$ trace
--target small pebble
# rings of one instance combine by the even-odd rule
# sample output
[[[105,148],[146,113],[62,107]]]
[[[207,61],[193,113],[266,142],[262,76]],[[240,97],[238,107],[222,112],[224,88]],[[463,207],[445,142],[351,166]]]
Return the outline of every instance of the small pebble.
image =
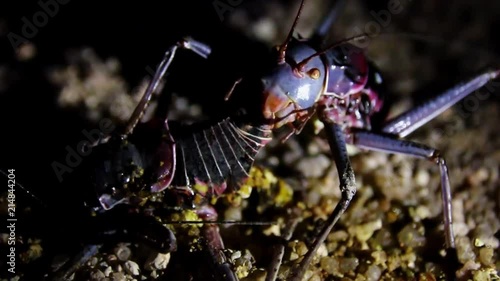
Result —
[[[401,262],[402,262],[409,268],[415,268],[415,263],[417,259],[417,256],[415,252],[408,252],[401,256]]]
[[[458,258],[461,263],[465,263],[468,261],[473,261],[477,258],[476,257],[475,253],[474,253],[472,244],[470,240],[467,236],[463,236],[465,237],[458,237],[456,240],[456,246]]]
[[[414,223],[413,224],[409,224],[404,227],[397,235],[399,243],[403,246],[412,248],[419,247],[424,245],[426,241],[424,233],[424,228]]]
[[[307,253],[308,249],[305,243],[301,241],[302,242],[299,242],[296,248],[297,253],[301,256],[303,256]]]
[[[377,246],[382,246],[380,247],[386,248],[390,247],[395,244],[395,240],[392,234],[389,230],[385,228],[381,228],[376,234],[374,239]]]
[[[374,264],[376,265],[385,264],[387,260],[387,255],[385,251],[379,250],[381,251],[376,251],[372,252],[371,256],[374,258]]]
[[[131,250],[127,246],[123,244],[119,244],[114,250],[114,252],[119,261],[128,261],[131,255]]]
[[[370,281],[375,281],[380,280],[380,279],[382,272],[381,268],[374,264],[373,264],[369,266],[365,274],[367,279],[365,280]]]
[[[375,231],[381,229],[382,225],[382,221],[381,219],[377,219],[377,220],[366,223],[365,224],[357,225],[350,227],[349,228],[349,232],[353,235],[362,243],[366,242],[366,241],[372,237]]]
[[[358,266],[359,265],[359,261],[358,258],[352,257],[348,257],[346,258],[340,258],[339,269],[339,270],[342,274],[346,274],[350,272],[355,270]]]
[[[241,258],[242,254],[241,255],[241,251],[236,251],[232,253],[230,258],[231,260],[235,260]]]
[[[488,266],[489,266],[493,264],[494,250],[492,248],[488,247],[484,247],[479,250],[479,260],[483,265]]]
[[[303,241],[291,241],[289,244],[289,245],[292,249],[292,253],[296,253],[299,257],[305,255],[307,252],[307,247]]]
[[[428,171],[421,169],[422,170],[418,170],[415,176],[415,183],[420,186],[425,187],[427,186],[430,180],[430,176]]]
[[[111,279],[114,281],[126,281],[126,278],[124,273],[120,272],[114,272],[113,274],[112,272]]]
[[[338,230],[340,231],[336,231],[329,234],[327,238],[329,242],[330,241],[344,241],[348,239],[349,238],[349,234],[346,231],[342,230]]]
[[[111,266],[109,266],[104,270],[104,274],[106,277],[110,277],[110,276],[113,271]]]
[[[415,221],[420,221],[424,219],[429,218],[431,215],[431,213],[428,207],[423,205],[419,205],[415,210],[413,216],[412,216]]]
[[[99,281],[104,278],[106,277],[104,273],[100,270],[96,269],[97,270],[93,270],[90,275],[90,279],[92,280]]]
[[[126,271],[130,274],[134,276],[140,275],[139,274],[139,267],[137,263],[133,261],[126,261],[124,265]]]
[[[339,268],[340,264],[338,260],[338,259],[330,257],[323,257],[322,259],[321,257],[320,264],[321,268],[326,272],[331,275],[335,275],[339,273]]]
[[[395,270],[401,266],[401,260],[399,256],[399,255],[395,254],[397,255],[392,255],[388,257],[387,262],[388,271],[391,272]]]
[[[331,164],[331,160],[326,156],[322,154],[312,157],[308,157],[304,158],[298,162],[295,168],[299,171],[306,177],[317,178],[323,175],[325,171]]]
[[[257,269],[257,270],[252,271],[248,276],[240,280],[243,281],[265,281],[266,279],[266,275],[267,275],[266,271],[261,269]]]
[[[495,270],[496,269],[489,268],[487,269],[482,269],[475,272],[474,272],[473,276],[473,280],[476,281],[495,281],[500,280],[500,278],[497,271],[496,273]]]
[[[116,263],[118,259],[117,258],[115,255],[111,254],[112,255],[108,255],[106,261],[107,259],[107,263],[111,265]]]
[[[316,256],[321,257],[329,256],[328,255],[328,251],[326,246],[325,243],[322,243],[319,247],[316,253]]]
[[[267,236],[274,235],[278,237],[281,236],[281,230],[279,225],[275,224],[274,224],[263,230],[263,234]]]
[[[170,258],[170,253],[165,254],[159,253],[158,254],[154,260],[153,263],[154,268],[159,269],[157,270],[162,270],[166,268],[169,262]]]
[[[321,150],[317,142],[313,141],[307,146],[307,151],[309,155],[315,155],[320,153],[321,151]]]
[[[309,281],[322,281],[321,277],[318,275],[313,275],[312,277],[307,280]]]
[[[475,262],[471,260],[468,260],[468,261],[464,263],[463,267],[457,271],[457,276],[458,278],[462,278],[468,275],[471,271],[476,270],[480,268],[480,264]]]
[[[299,257],[297,253],[293,252],[291,253],[290,254],[290,259],[289,257],[290,261],[292,261],[297,260]]]
[[[476,238],[475,240],[474,238],[474,246],[477,247],[482,247],[486,244],[483,243],[485,242],[480,239],[480,238]]]

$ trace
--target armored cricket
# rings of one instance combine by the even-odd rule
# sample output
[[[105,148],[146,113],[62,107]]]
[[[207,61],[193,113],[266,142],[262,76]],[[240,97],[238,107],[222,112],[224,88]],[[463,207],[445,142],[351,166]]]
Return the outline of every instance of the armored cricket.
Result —
[[[453,229],[451,196],[448,169],[444,156],[436,149],[404,138],[470,94],[479,89],[498,76],[499,70],[484,72],[452,87],[424,103],[390,119],[383,117],[386,98],[383,76],[374,64],[364,55],[363,50],[350,43],[352,38],[324,47],[323,40],[339,11],[334,7],[310,39],[294,38],[294,32],[302,10],[307,1],[302,1],[288,35],[274,51],[275,59],[258,72],[235,81],[224,98],[228,103],[233,101],[234,113],[221,120],[215,120],[204,126],[193,126],[175,136],[170,129],[172,121],[165,117],[160,126],[161,133],[150,153],[146,154],[130,140],[152,97],[161,92],[161,84],[178,52],[187,51],[206,59],[212,51],[210,46],[191,37],[183,38],[168,49],[123,132],[111,136],[104,142],[94,144],[97,157],[93,178],[101,209],[108,210],[120,204],[133,204],[139,200],[141,191],[166,192],[171,196],[178,196],[183,205],[193,208],[199,216],[208,222],[217,220],[217,213],[208,203],[210,199],[239,189],[246,179],[258,153],[272,140],[274,131],[283,127],[289,128],[290,133],[282,138],[283,142],[294,134],[298,134],[315,114],[324,125],[324,129],[340,181],[341,198],[306,253],[292,270],[287,280],[301,280],[312,259],[356,194],[355,172],[351,166],[346,147],[348,143],[364,150],[374,150],[426,159],[436,164],[440,172],[445,242],[451,256],[456,244]],[[206,223],[203,232],[221,280],[238,280],[223,254],[224,245],[216,224]],[[268,281],[275,277],[275,272],[268,272]],[[207,186],[203,190],[196,186]]]

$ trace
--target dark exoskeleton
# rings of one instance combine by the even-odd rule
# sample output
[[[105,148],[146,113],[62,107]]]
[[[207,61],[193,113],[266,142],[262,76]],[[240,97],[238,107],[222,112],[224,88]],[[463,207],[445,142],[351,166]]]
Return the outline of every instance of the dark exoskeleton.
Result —
[[[96,188],[101,206],[105,209],[110,209],[121,203],[132,203],[142,189],[157,192],[175,190],[189,198],[218,196],[236,189],[248,176],[257,154],[271,139],[274,130],[288,125],[292,133],[298,134],[314,113],[324,124],[324,128],[340,180],[341,199],[304,257],[292,271],[287,280],[300,280],[317,250],[347,208],[356,192],[355,176],[348,157],[346,145],[351,144],[364,149],[404,154],[429,160],[438,165],[440,170],[446,247],[451,249],[455,248],[452,220],[450,185],[445,160],[438,150],[403,138],[497,76],[500,70],[485,72],[452,87],[432,99],[389,120],[384,120],[384,86],[382,76],[365,56],[361,50],[345,41],[323,49],[317,39],[324,36],[337,11],[332,11],[315,34],[315,40],[292,39],[292,35],[303,5],[304,0],[286,41],[277,48],[275,64],[258,75],[243,77],[234,84],[226,97],[229,101],[235,97],[238,88],[253,83],[260,91],[242,99],[249,102],[240,104],[238,113],[204,127],[197,127],[174,137],[169,129],[169,121],[164,119],[162,133],[147,160],[128,139],[144,113],[152,96],[159,92],[161,82],[179,49],[189,50],[206,59],[211,54],[211,47],[188,37],[169,48],[123,133],[110,139],[105,145],[114,145],[107,157],[96,169]],[[220,253],[224,246],[216,225],[206,225],[204,234],[210,238],[209,248],[225,280],[237,280]],[[198,215],[208,220],[216,220],[216,215],[210,207],[199,208]],[[268,280],[275,278],[277,269],[268,273]],[[197,185],[208,186],[205,190],[195,189]]]

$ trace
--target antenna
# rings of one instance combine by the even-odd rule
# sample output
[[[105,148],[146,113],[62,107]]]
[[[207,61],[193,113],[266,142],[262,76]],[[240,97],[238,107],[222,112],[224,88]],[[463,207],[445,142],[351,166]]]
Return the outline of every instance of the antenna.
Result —
[[[15,185],[19,187],[30,197],[35,200],[39,204],[43,207],[46,208],[46,204],[38,197],[33,194],[32,192],[27,189],[17,181],[17,179],[16,178]],[[7,173],[4,170],[0,169],[0,173],[1,173],[7,177],[8,178],[9,178]]]
[[[252,225],[256,226],[265,225],[277,225],[277,222],[248,222],[231,220],[213,221],[194,221],[187,220],[183,221],[170,221],[164,222],[162,223],[169,224],[217,224],[221,225],[223,224],[242,225]]]
[[[301,72],[303,71],[306,64],[313,58],[323,54],[329,50],[341,45],[349,42],[355,40],[362,39],[368,37],[368,33],[363,33],[359,35],[358,35],[338,41],[334,43],[322,50],[315,53],[308,57],[304,59],[296,65],[296,69]]]
[[[293,34],[299,19],[304,6],[305,0],[302,0],[298,11],[293,24],[284,43],[280,46],[278,63],[281,64],[285,62],[285,58],[286,52],[287,47],[292,38]]]
[[[376,37],[390,37],[397,36],[414,40],[426,42],[433,42],[439,44],[444,44],[450,46],[454,43],[456,44],[459,43],[472,52],[477,54],[481,53],[492,54],[491,51],[481,46],[467,42],[457,41],[451,41],[454,39],[449,39],[438,37],[434,35],[403,31],[399,32],[381,33],[376,35]],[[374,39],[367,33],[362,33],[357,35],[338,41],[328,46],[322,50],[315,53],[299,62],[295,67],[297,71],[303,72],[305,65],[312,59],[325,53],[329,50],[339,46],[343,44],[348,43],[352,41],[357,40],[368,38]]]

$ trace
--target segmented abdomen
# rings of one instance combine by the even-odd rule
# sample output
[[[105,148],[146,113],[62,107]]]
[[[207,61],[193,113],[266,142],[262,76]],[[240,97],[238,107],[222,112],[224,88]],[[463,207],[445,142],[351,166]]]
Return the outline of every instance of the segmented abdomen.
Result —
[[[253,164],[255,157],[263,146],[270,140],[271,131],[263,127],[254,127],[248,125],[240,128],[230,119],[228,118],[208,128],[196,131],[192,133],[177,137],[175,141],[177,152],[176,158],[177,166],[171,187],[186,187],[190,188],[196,183],[206,184],[209,187],[208,194],[219,195],[225,191],[227,184],[237,188],[242,181],[248,177],[249,171]]]

